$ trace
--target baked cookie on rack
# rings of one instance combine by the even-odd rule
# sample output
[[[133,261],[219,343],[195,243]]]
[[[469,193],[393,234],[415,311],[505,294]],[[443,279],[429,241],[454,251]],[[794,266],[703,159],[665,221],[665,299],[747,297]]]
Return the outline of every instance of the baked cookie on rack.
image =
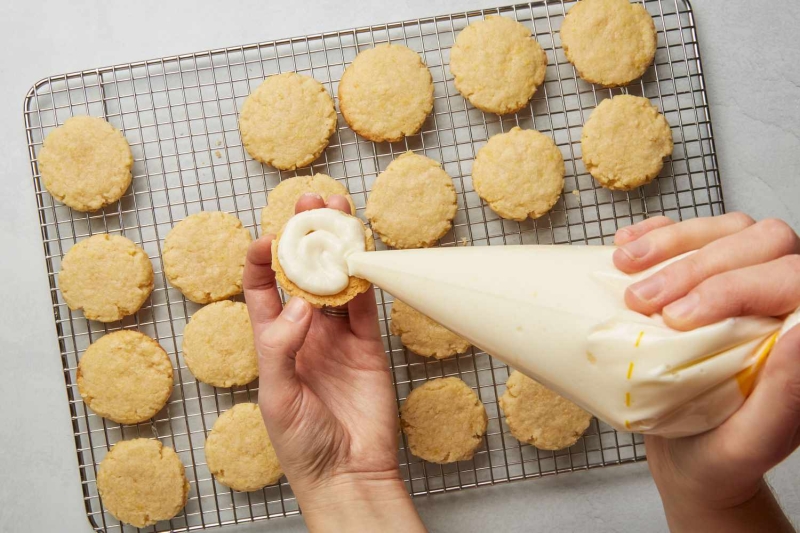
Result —
[[[337,120],[333,100],[321,83],[311,77],[290,72],[270,76],[248,96],[243,105],[239,119],[239,127],[245,149],[254,159],[282,170],[291,170],[309,165],[321,155],[336,127]]]
[[[590,425],[592,415],[530,378],[514,370],[509,377],[506,384],[507,389],[501,397],[499,403],[512,434],[516,439],[544,450],[558,450],[574,445]]]
[[[89,408],[100,416],[121,424],[136,424],[152,418],[165,406],[173,388],[173,369],[169,358],[161,346],[153,339],[137,331],[121,330],[104,335],[89,346],[80,359],[77,371],[77,382],[79,393]]]
[[[400,337],[402,343],[410,350],[420,355],[437,359],[443,359],[458,354],[464,353],[469,350],[471,344],[464,339],[403,302],[395,299],[392,305],[391,316],[391,333]]]
[[[570,9],[563,22],[560,32],[563,49],[567,58],[575,67],[581,77],[587,81],[609,87],[621,86],[641,77],[654,60],[657,41],[656,29],[652,17],[640,3],[627,0],[581,0]]]
[[[384,243],[395,248],[415,248],[431,246],[450,230],[457,208],[456,192],[450,176],[444,171],[439,163],[427,157],[410,152],[406,152],[391,162],[388,166],[377,178],[368,197],[365,213],[373,229]]]
[[[332,195],[340,195],[345,197],[350,205],[351,214],[355,214],[356,210],[353,200],[344,184],[324,174],[319,173],[312,176],[297,176],[282,181],[268,194],[266,206],[262,209],[261,218],[262,233],[276,235],[290,218],[295,214],[295,205],[302,195],[306,193],[315,193],[319,195],[325,200]]]
[[[121,132],[103,119],[87,116],[78,116],[67,119],[64,124],[51,131],[44,140],[42,148],[38,156],[38,164],[43,184],[53,197],[75,210],[85,212],[95,211],[118,200],[129,186],[132,180],[131,170],[133,163],[133,157],[127,141]]]
[[[548,212],[557,202],[563,191],[565,168],[562,154],[553,141],[545,135],[535,130],[523,130],[515,126],[509,132],[495,135],[478,151],[473,168],[472,180],[475,191],[499,215],[504,218],[520,221],[530,218],[539,218]]]
[[[218,483],[238,491],[249,492],[277,483],[283,472],[266,429],[259,407],[253,403],[244,403],[235,405],[220,416],[214,424],[205,444],[205,451],[208,468]]]
[[[233,215],[217,211],[204,211],[189,216],[175,225],[166,236],[162,252],[164,271],[169,282],[181,291],[185,297],[194,302],[204,304],[225,299],[242,292],[242,275],[248,247],[252,240],[250,232],[242,226],[241,221]]]
[[[442,464],[471,459],[482,441],[487,428],[488,420],[486,410],[475,392],[461,379],[454,377],[433,379],[412,390],[401,409],[401,427],[406,436],[411,453],[429,462]]]
[[[370,289],[370,282],[348,274],[345,256],[333,257],[347,250],[362,251],[374,251],[374,241],[371,233],[358,218],[334,209],[325,208],[307,211],[297,214],[285,225],[272,242],[272,266],[279,284],[288,295],[301,297],[316,308],[344,305],[358,295]],[[330,240],[327,260],[321,261],[314,254],[326,251],[326,246],[319,243],[304,246],[320,237],[313,235],[322,229],[322,239]]]
[[[97,475],[97,488],[105,509],[119,520],[139,528],[147,527],[163,520],[168,520],[176,516],[187,503],[190,486],[185,474],[184,467],[174,450],[153,439],[137,438],[116,443],[101,462]]]
[[[143,305],[153,288],[154,275],[152,265],[146,253],[129,239],[118,235],[98,234],[78,242],[64,256],[58,278],[59,288],[69,308],[73,310],[82,310],[87,319],[103,322],[112,322],[134,313]]]
[[[417,133],[432,110],[434,89],[431,74],[419,54],[402,45],[394,44],[383,44],[359,53],[343,73],[338,90],[340,109],[344,118],[353,130],[366,139],[377,142],[394,142]]]
[[[450,53],[450,69],[454,77],[455,88],[474,106],[486,112],[501,114],[513,113],[524,107],[544,80],[547,66],[547,56],[542,48],[524,25],[510,18],[490,15],[483,20],[471,23],[458,34]]]
[[[216,387],[228,387],[244,385],[253,381],[258,375],[258,364],[251,324],[246,305],[243,303],[224,300],[207,305],[194,313],[184,329],[182,346],[183,356],[189,369],[198,380]]]
[[[581,140],[582,158],[587,170],[603,187],[614,190],[630,190],[651,182],[661,171],[664,159],[673,152],[673,144],[671,128],[665,117],[645,98],[624,94],[605,100],[592,112],[583,129]]]

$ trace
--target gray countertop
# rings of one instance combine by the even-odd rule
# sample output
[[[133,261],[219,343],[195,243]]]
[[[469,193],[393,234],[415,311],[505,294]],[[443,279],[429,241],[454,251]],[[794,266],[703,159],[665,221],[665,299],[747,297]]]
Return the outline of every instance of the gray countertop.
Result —
[[[133,60],[503,4],[511,0],[409,0],[398,2],[340,0],[204,2],[186,0],[125,2],[14,1],[0,13],[0,74],[0,146],[6,146],[0,167],[0,267],[3,300],[0,328],[3,379],[0,388],[0,425],[4,436],[0,445],[0,531],[79,532],[90,531],[85,515],[51,308],[22,122],[22,99],[33,82],[48,75]],[[695,0],[695,10],[727,210],[744,210],[757,218],[781,217],[800,230],[800,188],[795,175],[800,164],[800,46],[796,33],[800,20],[800,3],[795,1]],[[644,463],[562,475],[415,500],[426,523],[434,531],[619,531],[664,531],[666,527],[657,493]],[[790,517],[800,522],[800,455],[796,454],[772,473],[770,479]],[[302,520],[296,517],[259,523],[238,531],[302,531]]]

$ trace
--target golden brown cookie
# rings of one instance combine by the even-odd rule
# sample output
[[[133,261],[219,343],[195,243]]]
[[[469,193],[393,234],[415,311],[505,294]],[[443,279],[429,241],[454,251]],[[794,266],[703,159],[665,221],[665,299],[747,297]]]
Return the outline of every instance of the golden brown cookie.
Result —
[[[642,76],[654,59],[657,42],[656,29],[652,18],[643,6],[637,2],[632,3],[627,0],[581,0],[569,10],[562,24],[560,32],[563,49],[567,58],[575,67],[581,77],[587,81],[609,87],[624,85]]]
[[[137,331],[124,330],[108,333],[90,345],[80,359],[77,372],[78,390],[85,403],[98,415],[122,424],[135,424],[151,418],[165,406],[171,393],[173,385],[173,372],[172,365],[165,351],[156,341]]]
[[[377,178],[369,195],[365,213],[371,224],[372,228],[387,245],[397,248],[415,248],[431,246],[450,230],[457,208],[456,192],[451,179],[438,162],[412,152],[406,152],[391,162],[386,169]]]
[[[205,444],[205,451],[208,467],[217,482],[235,490],[247,492],[261,489],[265,486],[275,484],[283,474],[282,469],[271,442],[258,406],[253,403],[243,403],[235,405],[220,416],[214,424]]]
[[[230,387],[251,383],[258,375],[258,366],[253,334],[246,304],[224,300],[207,305],[194,313],[184,330],[182,348],[184,358],[189,369],[199,381],[218,387]]]
[[[513,371],[506,382],[507,389],[501,397],[499,403],[512,434],[516,439],[544,450],[557,450],[573,446],[587,429],[593,416],[571,402],[517,371]]]
[[[351,214],[356,214],[356,209],[354,203],[345,186],[340,182],[324,174],[316,174],[312,176],[299,176],[290,178],[281,182],[268,194],[267,205],[263,208],[261,216],[261,224],[263,233],[276,235],[290,218],[295,214],[295,205],[302,195],[306,193],[315,193],[319,195],[325,200],[332,195],[342,195],[347,199],[351,209]]]
[[[492,136],[487,143],[478,151],[473,168],[473,185],[476,192],[500,217],[521,221],[529,217],[534,219],[543,216],[556,204],[563,190],[565,167],[561,152],[550,138],[535,130],[523,130],[515,126],[509,132]]]
[[[272,243],[272,266],[279,284],[287,294],[303,298],[313,306],[319,308],[329,306],[337,306],[344,305],[358,295],[365,292],[371,288],[370,282],[350,275],[348,286],[337,294],[324,296],[313,294],[300,288],[287,277],[278,259],[278,248],[283,231],[280,231]],[[371,251],[375,249],[374,240],[370,230],[364,227],[366,250]],[[341,212],[342,216],[351,216]]]
[[[465,353],[471,346],[469,342],[439,324],[400,300],[395,299],[392,305],[391,316],[391,334],[400,336],[402,344],[412,351],[422,356],[442,359],[457,354]]]
[[[498,16],[490,16],[483,20],[471,23],[458,34],[450,54],[450,69],[454,77],[455,88],[477,108],[487,112],[501,114],[513,113],[524,107],[544,80],[547,66],[547,55],[525,26],[510,18]]]
[[[582,158],[587,170],[604,187],[615,190],[630,190],[651,182],[661,171],[664,159],[673,152],[672,132],[666,119],[648,99],[629,95],[619,95],[603,101],[591,114],[583,129],[581,140]]]
[[[60,290],[69,308],[73,310],[82,310],[86,318],[103,322],[112,322],[134,313],[141,307],[152,291],[154,278],[152,265],[146,253],[129,239],[118,235],[98,234],[81,241],[74,245],[63,258],[58,279]]]
[[[230,214],[216,211],[204,211],[190,216],[176,224],[165,238],[162,254],[165,274],[170,283],[181,291],[185,297],[194,302],[204,304],[225,299],[242,292],[242,275],[248,247],[252,240],[250,232],[244,228],[238,218]]]
[[[412,391],[401,408],[401,427],[406,436],[410,451],[416,456],[430,462],[442,464],[471,459],[481,442],[487,427],[488,419],[485,408],[476,394],[466,383],[455,377],[433,379]]]
[[[122,133],[103,119],[86,116],[78,116],[66,120],[64,124],[50,132],[45,139],[38,157],[38,164],[43,184],[53,197],[76,210],[87,212],[97,210],[118,200],[131,183],[133,159],[129,145]]]
[[[243,105],[239,119],[240,131],[244,147],[253,158],[282,170],[291,170],[309,165],[318,158],[327,146],[330,138],[336,127],[336,116],[333,100],[321,83],[310,77],[291,72],[270,76],[248,96]]]
[[[418,132],[433,107],[433,86],[431,74],[419,55],[405,46],[394,44],[383,44],[359,53],[343,74],[338,88],[340,111],[352,129],[364,138],[377,142],[389,141],[394,142]]]
[[[139,438],[134,440],[121,441],[114,445],[100,464],[97,476],[97,488],[106,510],[119,520],[140,528],[155,524],[159,521],[168,520],[177,515],[186,504],[190,487],[184,471],[184,467],[175,451],[171,448],[163,445],[157,440]]]

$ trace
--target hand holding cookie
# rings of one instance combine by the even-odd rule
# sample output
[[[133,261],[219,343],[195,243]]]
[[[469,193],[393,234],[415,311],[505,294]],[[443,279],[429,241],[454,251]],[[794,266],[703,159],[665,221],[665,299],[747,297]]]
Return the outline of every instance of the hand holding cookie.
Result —
[[[403,483],[396,456],[398,431],[395,399],[388,365],[381,340],[374,294],[371,288],[355,296],[347,305],[347,314],[330,316],[295,295],[284,308],[277,290],[272,251],[273,235],[266,235],[254,242],[248,252],[243,281],[245,296],[253,328],[259,361],[259,404],[278,459],[301,506],[309,529],[318,531],[373,530],[424,531]],[[297,212],[326,207],[349,213],[349,204],[343,196],[331,195],[326,203],[317,195],[305,195],[297,202]]]

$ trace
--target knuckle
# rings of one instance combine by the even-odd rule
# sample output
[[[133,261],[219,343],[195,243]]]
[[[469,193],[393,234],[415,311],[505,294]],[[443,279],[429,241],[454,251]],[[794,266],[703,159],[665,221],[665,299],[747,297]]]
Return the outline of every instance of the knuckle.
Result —
[[[769,239],[773,240],[783,249],[787,252],[794,249],[797,242],[797,236],[793,229],[785,222],[779,219],[766,219],[758,223],[762,231],[766,234]]]
[[[736,283],[733,275],[726,273],[720,275],[714,276],[701,283],[696,289],[699,293],[703,304],[715,309],[728,317],[741,316],[745,303],[743,300],[740,285]]]

